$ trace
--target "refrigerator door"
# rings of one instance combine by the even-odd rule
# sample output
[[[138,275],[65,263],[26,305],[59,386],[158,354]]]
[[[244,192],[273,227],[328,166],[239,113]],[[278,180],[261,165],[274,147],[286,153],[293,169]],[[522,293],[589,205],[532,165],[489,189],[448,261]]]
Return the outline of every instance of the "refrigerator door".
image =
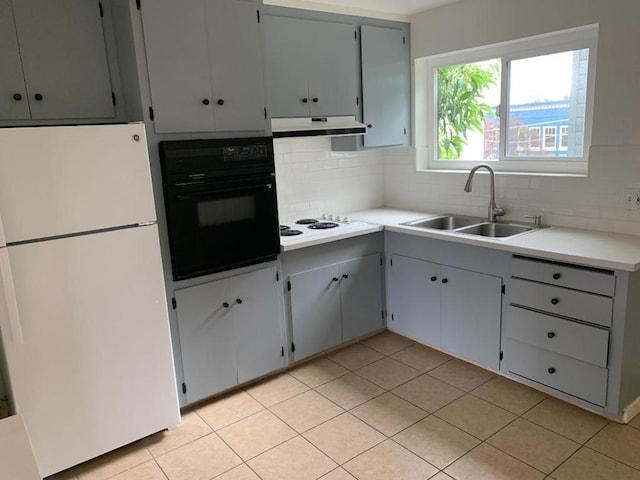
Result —
[[[11,322],[8,314],[6,293],[0,296],[0,323],[15,407],[22,416],[30,436],[41,476],[47,476],[179,423],[179,413],[157,227],[151,225],[6,247],[16,298],[18,317]],[[22,339],[4,332],[15,332],[16,323],[21,327]]]
[[[7,244],[23,241],[156,221],[146,140],[143,124],[118,125],[62,126],[0,129],[0,224]]]

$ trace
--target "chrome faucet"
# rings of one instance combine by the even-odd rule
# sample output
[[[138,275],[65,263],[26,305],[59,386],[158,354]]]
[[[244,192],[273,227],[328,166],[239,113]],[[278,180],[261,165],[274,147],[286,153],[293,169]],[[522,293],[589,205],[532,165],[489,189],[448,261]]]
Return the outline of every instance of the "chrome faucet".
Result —
[[[486,164],[480,164],[471,169],[464,189],[465,192],[472,192],[472,183],[473,177],[477,170],[483,168],[489,171],[490,175],[490,199],[488,209],[488,220],[491,222],[495,222],[498,216],[502,216],[505,214],[505,210],[496,205],[495,198],[495,174],[493,168]]]

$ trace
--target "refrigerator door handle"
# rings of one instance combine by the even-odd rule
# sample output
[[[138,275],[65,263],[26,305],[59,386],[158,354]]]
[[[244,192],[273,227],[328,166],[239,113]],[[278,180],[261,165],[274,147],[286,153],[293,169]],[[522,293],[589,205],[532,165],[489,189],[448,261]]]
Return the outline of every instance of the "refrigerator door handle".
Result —
[[[7,308],[11,333],[14,343],[20,345],[24,345],[24,340],[22,328],[19,316],[19,312],[9,257],[9,253],[7,248],[0,248],[0,268],[2,279],[4,294],[6,301]]]

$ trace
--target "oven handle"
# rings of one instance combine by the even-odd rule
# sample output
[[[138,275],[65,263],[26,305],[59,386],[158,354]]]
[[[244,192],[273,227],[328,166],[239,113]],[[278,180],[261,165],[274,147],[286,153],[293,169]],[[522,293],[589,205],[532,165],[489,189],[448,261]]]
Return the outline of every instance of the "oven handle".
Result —
[[[186,200],[192,198],[210,196],[219,194],[223,193],[238,192],[255,190],[264,189],[272,189],[274,185],[270,184],[262,184],[264,185],[251,186],[234,188],[222,189],[217,189],[214,191],[200,192],[185,194],[177,195],[176,198],[178,200]]]

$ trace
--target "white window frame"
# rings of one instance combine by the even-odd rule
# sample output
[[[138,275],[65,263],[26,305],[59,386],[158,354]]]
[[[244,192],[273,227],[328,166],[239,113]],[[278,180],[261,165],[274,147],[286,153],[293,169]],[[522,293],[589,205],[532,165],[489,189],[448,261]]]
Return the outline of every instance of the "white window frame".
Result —
[[[591,137],[596,66],[598,25],[594,24],[507,42],[421,58],[415,60],[415,142],[418,171],[445,171],[468,170],[479,163],[489,163],[496,171],[505,172],[539,174],[562,174],[583,176],[588,174],[588,159]],[[589,48],[586,104],[583,149],[583,157],[561,158],[551,156],[545,157],[508,157],[505,152],[508,117],[508,66],[510,61],[568,51],[578,50]],[[499,160],[437,160],[437,72],[439,68],[453,65],[485,61],[494,58],[501,58],[501,92],[503,96],[499,109],[500,123],[500,137]],[[544,129],[540,130],[540,148],[544,150]]]
[[[541,128],[540,126],[536,126],[534,127],[529,127],[529,149],[533,151],[540,151],[541,147],[541,140],[542,136],[541,132]],[[537,131],[537,136],[536,140],[538,144],[538,146],[537,147],[533,147],[531,141],[532,143],[532,140],[531,135],[533,131]]]
[[[559,133],[558,148],[559,151],[564,151],[568,150],[569,130],[569,126],[567,125],[561,125],[559,129]],[[562,145],[563,138],[567,140],[567,145]]]
[[[557,126],[543,126],[543,151],[556,151],[557,143],[558,139],[557,134]],[[547,146],[547,138],[553,138],[553,146]]]

